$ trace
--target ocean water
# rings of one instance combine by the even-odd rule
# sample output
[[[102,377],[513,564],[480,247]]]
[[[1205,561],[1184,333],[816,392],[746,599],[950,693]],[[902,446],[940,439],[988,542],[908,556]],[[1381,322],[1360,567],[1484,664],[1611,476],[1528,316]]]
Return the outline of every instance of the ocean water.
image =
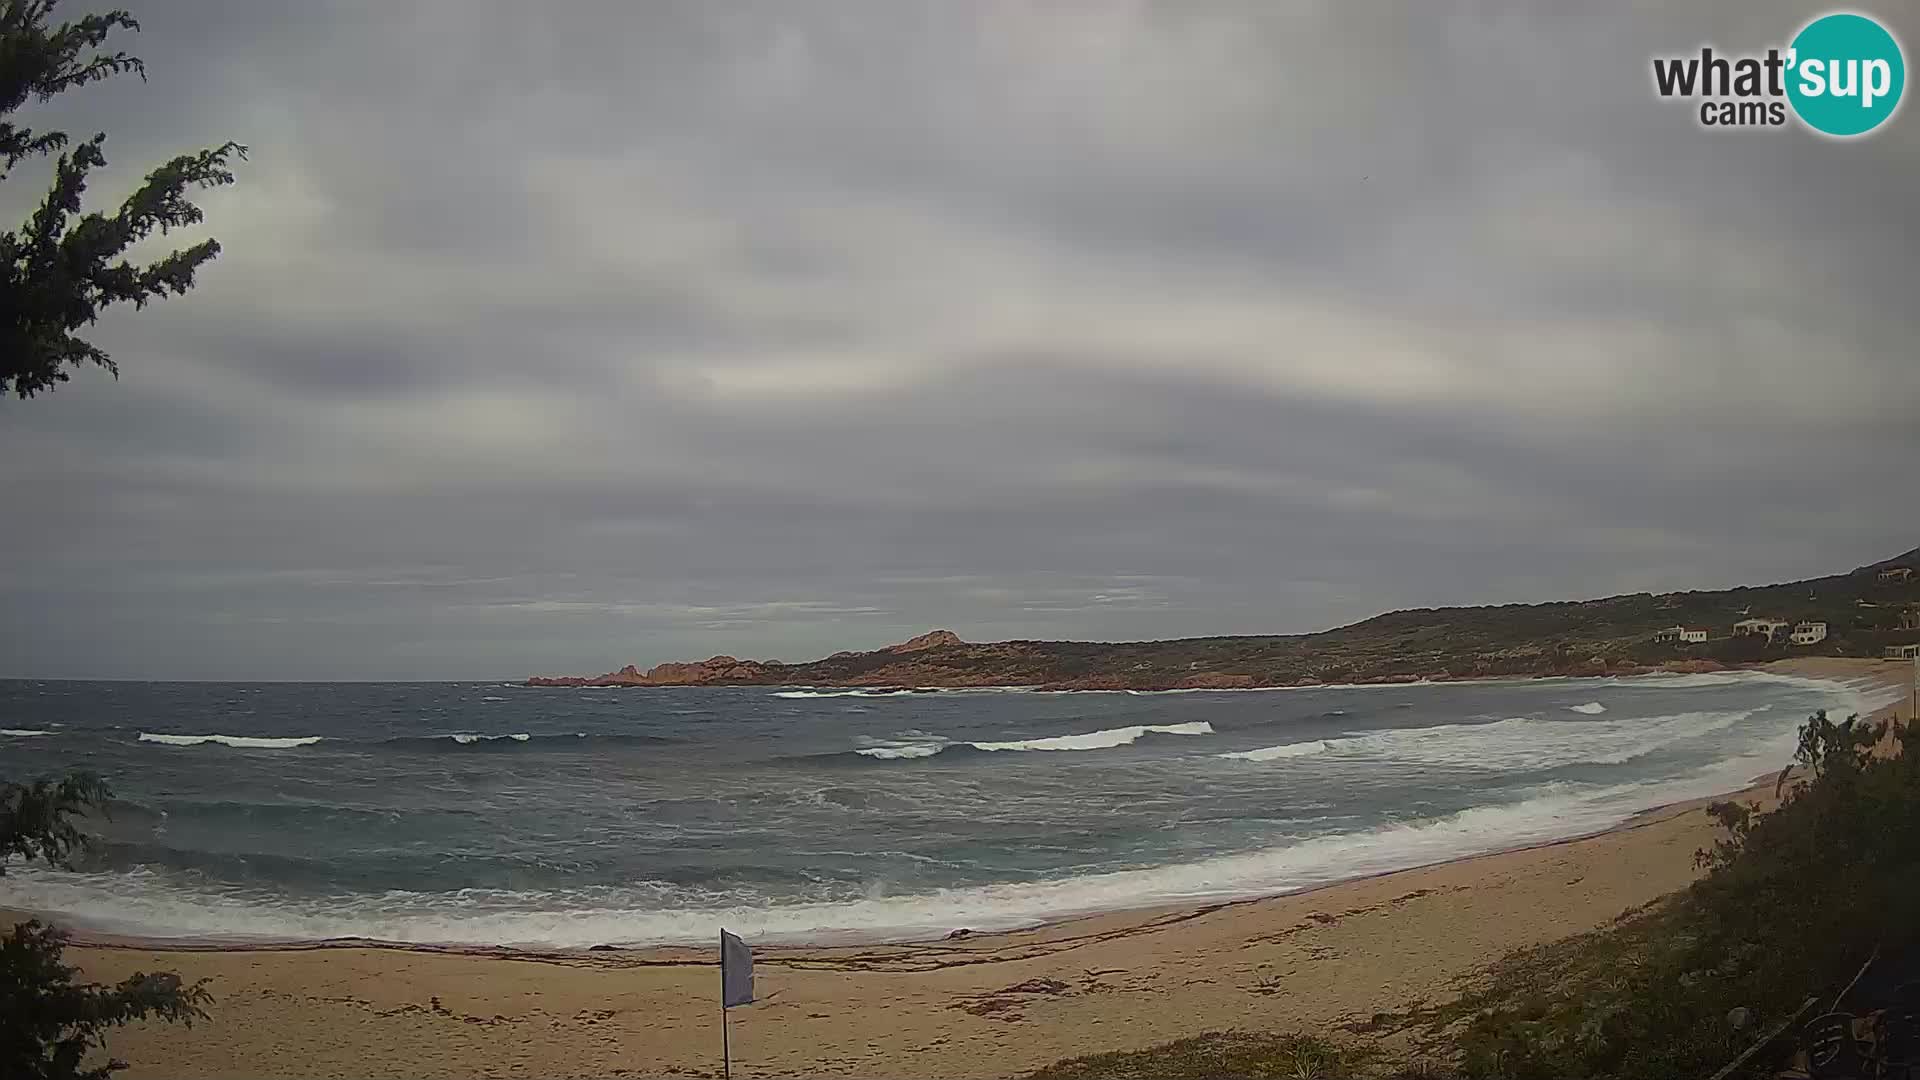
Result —
[[[1883,705],[1862,686],[1753,673],[1611,679],[1151,694],[964,691],[889,694],[796,688],[554,689],[498,684],[273,684],[0,682],[0,778],[14,780],[84,767],[106,775],[118,794],[102,845],[73,871],[17,866],[0,879],[0,905],[58,914],[83,927],[156,936],[221,939],[371,938],[405,942],[569,946],[709,941],[720,924],[757,940],[903,939],[1026,925],[1067,914],[1272,893],[1603,829],[1653,805],[1735,789],[1789,759],[1798,723],[1818,707],[1844,714]]]

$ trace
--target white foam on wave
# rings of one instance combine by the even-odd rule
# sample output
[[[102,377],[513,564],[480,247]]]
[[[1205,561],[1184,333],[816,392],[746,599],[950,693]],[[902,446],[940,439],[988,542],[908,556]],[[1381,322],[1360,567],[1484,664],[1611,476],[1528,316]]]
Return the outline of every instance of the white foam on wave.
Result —
[[[1488,768],[1506,771],[1534,770],[1577,764],[1620,764],[1679,743],[1726,730],[1769,708],[1765,706],[1745,710],[1699,711],[1596,722],[1553,721],[1521,716],[1484,724],[1459,724],[1395,731],[1337,741],[1339,748],[1404,762],[1441,767]]]
[[[869,689],[857,688],[840,690],[792,690],[775,692],[770,696],[787,699],[801,699],[855,697],[870,698],[912,696],[928,696],[941,693],[956,693],[961,691],[938,688],[917,689],[907,688]],[[1016,692],[993,687],[991,692]]]
[[[501,740],[510,740],[520,742],[528,742],[532,737],[530,733],[520,733],[491,735],[472,733],[454,733],[443,737],[462,745],[469,745],[477,742]]]
[[[1307,742],[1280,745],[1245,751],[1229,752],[1215,755],[1220,758],[1253,761],[1257,762],[1308,756],[1325,752],[1333,746],[1333,740],[1315,740]]]
[[[972,694],[1042,694],[1066,697],[1101,695],[1154,696],[1199,694],[1237,694],[1327,690],[1388,689],[1451,685],[1450,683],[1421,680],[1409,683],[1284,685],[1243,687],[1186,687],[1159,689],[1097,688],[1054,689],[1035,685],[1027,685],[894,689],[878,691],[858,688],[830,690],[804,689],[777,691],[770,695],[777,698],[798,699],[858,696],[863,697],[884,697],[925,694],[930,690],[943,695]],[[1490,684],[1499,680],[1478,680],[1474,685]]]
[[[619,890],[370,894],[350,899],[301,900],[206,890],[143,869],[111,875],[87,875],[29,867],[0,879],[0,906],[62,915],[76,925],[151,936],[232,940],[305,940],[353,937],[411,943],[578,947],[604,943],[661,944],[706,941],[716,924],[761,941],[893,940],[936,937],[962,925],[976,930],[1012,929],[1058,918],[1107,910],[1285,894],[1340,881],[1598,832],[1656,806],[1736,789],[1753,776],[1777,767],[1791,751],[1795,734],[1790,730],[1737,757],[1676,779],[1651,784],[1539,786],[1515,802],[1475,808],[1444,817],[1318,837],[1281,846],[1180,864],[1044,881],[997,884],[834,902],[765,904],[728,896],[672,892],[661,882]],[[680,901],[659,907],[669,893]]]
[[[1683,674],[1657,673],[1600,680],[1599,689],[1644,689],[1665,691],[1683,689],[1709,689],[1740,685],[1749,686],[1771,684],[1779,687],[1827,693],[1842,689],[1853,695],[1880,688],[1881,684],[1873,678],[1846,679],[1810,676],[1751,669],[1741,669],[1716,672]]]
[[[390,892],[342,898],[300,899],[213,888],[143,868],[112,874],[81,874],[29,866],[0,877],[0,906],[62,915],[75,925],[153,936],[214,939],[299,940],[352,937],[415,943],[580,947],[599,943],[657,944],[707,941],[716,923],[765,942],[932,938],[958,927],[1008,929],[1087,912],[1294,892],[1342,880],[1596,832],[1652,807],[1736,790],[1789,760],[1804,702],[1772,708],[1647,719],[1698,731],[1703,717],[1765,715],[1765,721],[1740,724],[1739,753],[1681,776],[1636,783],[1539,785],[1510,802],[1475,808],[1445,817],[1317,837],[1270,848],[1171,865],[1036,882],[1004,883],[835,902],[770,902],[750,895],[707,893],[654,882],[613,889],[530,892],[471,890],[443,893]],[[1514,720],[1456,725],[1330,740],[1329,754],[1345,744],[1376,752],[1393,748],[1386,738],[1428,733],[1409,745],[1431,755],[1467,729],[1525,733],[1526,727],[1603,728],[1620,722]],[[1898,688],[1807,680],[1831,713],[1866,712],[1898,696]]]
[[[983,751],[1070,751],[1104,749],[1130,744],[1150,733],[1191,736],[1213,734],[1210,722],[1198,721],[1163,725],[1133,725],[1081,734],[1008,741],[971,742],[970,746]]]
[[[860,690],[828,691],[793,690],[775,692],[772,696],[777,698],[792,699],[805,699],[868,696],[884,696],[869,694]]]
[[[495,696],[483,696],[480,700],[483,702],[503,702],[507,700],[505,697]]]
[[[1017,740],[964,742],[922,732],[903,732],[894,740],[864,740],[873,744],[854,750],[860,755],[883,760],[917,759],[933,756],[952,746],[962,746],[989,752],[1052,752],[1108,749],[1131,744],[1148,734],[1164,734],[1190,736],[1214,734],[1210,722],[1199,721],[1162,725],[1136,725],[1077,734]]]
[[[137,741],[173,746],[197,746],[211,743],[239,749],[283,749],[310,745],[322,741],[320,736],[289,737],[253,737],[218,734],[196,735],[186,735],[140,732]]]
[[[1792,709],[1766,704],[1743,710],[1698,710],[1658,715],[1583,721],[1515,717],[1488,723],[1461,723],[1393,729],[1219,755],[1257,762],[1326,754],[1358,763],[1520,772],[1574,765],[1622,765],[1661,751],[1680,748],[1708,749],[1717,744],[1704,740],[1734,730],[1794,731],[1804,717],[1794,709],[1819,707],[1811,700]],[[1817,693],[1831,715],[1868,714],[1900,699],[1900,690],[1874,679],[1830,680],[1770,672],[1742,671],[1695,675],[1654,675],[1608,680],[1611,687],[1669,689],[1719,689],[1760,684],[1793,691]],[[1608,711],[1597,701],[1571,708],[1588,716]]]
[[[1754,709],[1713,712],[1700,711],[1650,717],[1591,722],[1559,721],[1520,716],[1487,723],[1462,723],[1395,729],[1219,754],[1223,758],[1262,762],[1328,754],[1359,763],[1522,772],[1579,764],[1622,764],[1683,742],[1722,732],[1770,708],[1762,705]]]
[[[884,760],[913,759],[932,756],[942,751],[949,744],[929,742],[867,747],[856,750],[857,754]]]
[[[1710,688],[1731,685],[1741,681],[1748,681],[1771,674],[1753,671],[1682,674],[1653,673],[1618,682],[1623,686],[1632,686],[1636,685],[1664,690]]]
[[[52,735],[52,731],[32,729],[0,729],[0,736],[21,738]]]
[[[1567,707],[1569,711],[1587,715],[1598,715],[1607,712],[1606,705],[1596,701]]]

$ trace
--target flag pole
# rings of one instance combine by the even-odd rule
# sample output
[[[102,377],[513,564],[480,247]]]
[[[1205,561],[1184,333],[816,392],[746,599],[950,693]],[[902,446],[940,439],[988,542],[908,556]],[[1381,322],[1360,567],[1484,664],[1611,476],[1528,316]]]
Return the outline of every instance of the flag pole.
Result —
[[[754,1000],[751,950],[741,939],[722,928],[720,932],[720,959],[723,1056],[723,1078],[731,1080],[730,1028],[727,1012],[733,1006],[751,1004]]]
[[[723,1065],[723,1080],[730,1080],[730,1042],[727,1013],[728,1007],[725,983],[726,950],[725,945],[725,932],[722,928],[720,943],[722,978],[721,983],[722,995]]]

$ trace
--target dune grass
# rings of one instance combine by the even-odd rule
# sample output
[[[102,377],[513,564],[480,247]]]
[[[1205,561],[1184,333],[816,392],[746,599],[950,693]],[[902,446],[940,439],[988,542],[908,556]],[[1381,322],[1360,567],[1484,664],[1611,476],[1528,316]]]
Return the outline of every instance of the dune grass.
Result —
[[[1210,1080],[1229,1077],[1283,1078],[1287,1080],[1348,1080],[1373,1074],[1363,1071],[1373,1056],[1361,1047],[1307,1035],[1291,1034],[1275,1035],[1230,1031],[1211,1033],[1165,1044],[1145,1051],[1104,1053],[1063,1060],[1031,1074],[1030,1080]]]

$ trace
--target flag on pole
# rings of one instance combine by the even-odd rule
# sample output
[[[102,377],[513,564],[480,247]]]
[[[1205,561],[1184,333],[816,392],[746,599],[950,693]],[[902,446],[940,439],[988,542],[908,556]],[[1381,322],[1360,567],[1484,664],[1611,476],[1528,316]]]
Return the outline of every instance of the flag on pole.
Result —
[[[720,933],[720,944],[723,1009],[751,1003],[754,999],[751,951],[743,940],[723,929]]]

